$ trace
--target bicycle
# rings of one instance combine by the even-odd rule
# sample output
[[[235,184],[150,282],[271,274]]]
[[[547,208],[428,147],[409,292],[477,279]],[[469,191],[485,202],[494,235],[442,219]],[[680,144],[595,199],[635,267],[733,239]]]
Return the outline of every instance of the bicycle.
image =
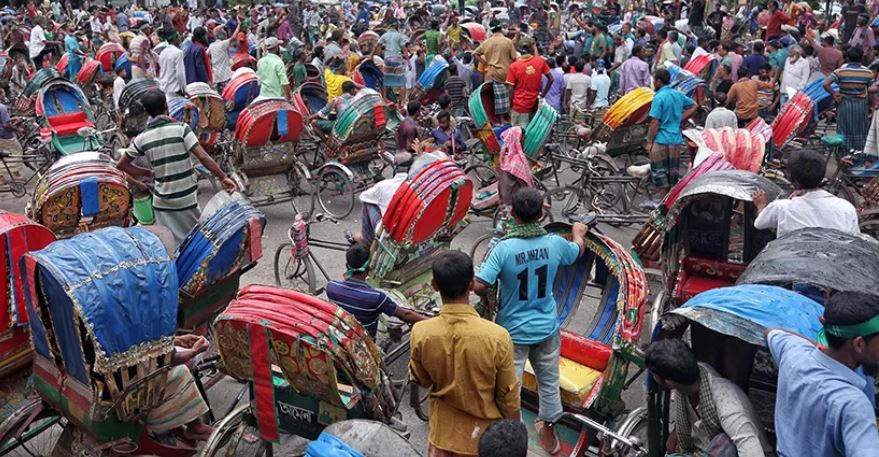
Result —
[[[580,176],[569,184],[548,190],[548,200],[552,202],[562,202],[560,209],[562,217],[570,217],[582,210],[594,211],[603,217],[603,221],[615,226],[628,225],[645,222],[649,217],[648,213],[640,210],[635,204],[638,197],[643,195],[650,199],[651,195],[647,186],[648,176],[633,176],[621,173],[613,159],[603,154],[584,152],[574,157],[562,152],[557,144],[551,144],[546,146],[552,160],[561,164],[569,164],[572,170],[580,172]],[[560,182],[558,174],[556,170],[556,180]]]

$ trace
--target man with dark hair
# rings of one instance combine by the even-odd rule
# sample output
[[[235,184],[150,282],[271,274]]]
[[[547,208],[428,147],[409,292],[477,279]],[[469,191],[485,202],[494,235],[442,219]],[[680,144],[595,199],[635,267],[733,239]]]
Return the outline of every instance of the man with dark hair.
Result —
[[[496,322],[508,330],[515,345],[516,373],[521,383],[526,361],[530,361],[538,382],[539,398],[538,418],[535,424],[541,447],[548,453],[558,452],[560,444],[552,427],[562,414],[559,386],[560,326],[557,313],[557,306],[552,289],[559,266],[573,264],[585,249],[586,226],[576,222],[571,229],[573,242],[549,233],[538,223],[543,211],[543,194],[534,188],[522,188],[513,193],[511,214],[516,224],[509,228],[503,240],[494,247],[477,274],[474,291],[477,295],[485,296],[491,286],[498,282],[499,307]]]
[[[503,26],[498,20],[491,20],[490,25],[492,36],[485,40],[474,50],[473,55],[477,62],[482,66],[486,81],[493,81],[495,115],[502,121],[508,119],[511,107],[509,89],[505,84],[510,66],[517,57],[516,49],[512,41],[503,34]]]
[[[192,34],[191,40],[191,44],[184,53],[184,62],[187,85],[196,82],[201,82],[209,84],[213,83],[212,67],[207,54],[208,41],[207,34],[207,30],[203,27],[196,27]]]
[[[862,65],[863,55],[862,48],[852,47],[846,51],[846,64],[832,72],[824,81],[823,86],[828,93],[832,94],[837,103],[837,132],[845,136],[844,152],[862,151],[866,141],[870,120],[868,116],[868,89],[873,82],[874,76],[872,71]],[[834,90],[832,86],[835,82],[838,86],[838,90]]]
[[[801,228],[813,227],[830,228],[853,234],[860,234],[857,211],[854,206],[846,200],[835,196],[820,188],[826,172],[826,160],[820,153],[809,150],[797,150],[791,156],[788,162],[788,172],[795,190],[789,199],[781,199],[768,203],[765,192],[757,190],[752,195],[752,199],[759,212],[754,224],[757,229],[773,229],[779,237]]]
[[[228,177],[200,145],[197,137],[187,124],[178,122],[167,115],[167,106],[165,95],[158,91],[150,91],[142,96],[141,101],[150,118],[145,130],[131,141],[130,148],[122,153],[116,165],[119,169],[135,177],[153,178],[155,182],[153,204],[157,224],[167,227],[173,234],[178,243],[182,242],[198,220],[200,213],[197,197],[197,178],[193,165],[193,156],[215,176],[220,180],[225,190],[231,193],[237,190],[236,184]],[[141,168],[131,161],[143,156],[150,162],[151,169]]]
[[[650,122],[647,135],[645,148],[650,157],[651,179],[652,184],[663,197],[673,185],[677,183],[680,177],[680,146],[683,142],[681,126],[698,109],[698,105],[690,98],[670,87],[670,73],[666,70],[661,68],[654,71],[654,85],[656,92],[649,112]]]
[[[180,38],[177,32],[173,29],[163,29],[162,34],[167,44],[160,53],[158,61],[159,69],[159,75],[158,80],[160,89],[165,93],[167,101],[173,98],[185,97],[185,89],[187,82],[183,51],[178,46],[180,43]]]
[[[738,125],[738,121],[735,113],[732,111],[726,108],[726,94],[722,92],[715,94],[715,108],[707,115],[705,122],[705,129],[718,129],[728,127],[735,129]]]
[[[406,107],[407,115],[400,124],[397,130],[396,135],[397,150],[395,153],[395,163],[400,164],[405,164],[410,163],[414,155],[420,152],[420,139],[422,136],[420,127],[417,120],[421,110],[422,106],[420,102],[413,100],[408,103]]]
[[[341,94],[335,98],[316,113],[309,117],[314,121],[314,125],[321,131],[327,134],[331,133],[337,116],[348,108],[353,100],[356,96],[361,87],[351,80],[345,80],[341,86]]]
[[[775,81],[766,82],[750,78],[747,68],[743,67],[739,69],[737,81],[727,91],[726,103],[729,108],[734,105],[739,127],[744,127],[757,117],[760,109],[759,98],[759,92],[761,89],[766,90],[774,90],[775,86]]]
[[[329,281],[326,286],[326,295],[329,300],[349,312],[357,319],[372,338],[376,338],[379,316],[383,314],[396,317],[405,322],[413,324],[429,318],[407,308],[400,306],[384,293],[367,283],[367,279],[369,271],[370,249],[364,244],[354,244],[346,251],[346,272],[343,281]]]
[[[827,347],[819,346],[800,336],[778,329],[767,329],[767,343],[778,368],[778,385],[775,409],[775,426],[777,437],[777,450],[779,456],[866,457],[879,456],[879,433],[876,426],[874,381],[879,361],[879,297],[855,292],[837,292],[829,298],[825,306],[823,324]]]
[[[528,441],[527,430],[525,426],[521,421],[517,420],[502,419],[491,424],[479,440],[478,452],[478,457],[526,457],[528,452]]]
[[[429,411],[429,443],[428,456],[439,457],[476,456],[481,435],[493,421],[504,418],[513,421],[520,421],[520,403],[519,386],[514,367],[514,349],[510,336],[502,327],[480,317],[470,304],[469,296],[474,284],[472,260],[461,251],[446,251],[437,257],[432,266],[432,287],[441,294],[443,305],[438,316],[414,326],[411,333],[411,358],[409,368],[410,380],[424,387],[431,387]]]
[[[842,52],[834,46],[835,40],[832,35],[827,34],[823,36],[820,44],[813,41],[809,40],[815,47],[818,58],[820,71],[825,77],[830,75],[836,69],[843,65],[844,61],[844,57]]]
[[[534,49],[534,40],[526,36],[520,36],[517,46],[520,56],[510,65],[506,80],[512,91],[512,110],[511,121],[513,126],[527,127],[532,115],[537,111],[539,99],[544,98],[553,85],[554,79],[546,60],[542,56],[533,55]],[[547,82],[542,88],[542,79],[545,75]]]
[[[675,427],[666,444],[666,451],[670,453],[679,452],[686,455],[729,456],[763,456],[773,451],[762,431],[762,425],[747,396],[737,385],[719,375],[710,365],[698,363],[690,347],[680,339],[666,339],[653,342],[645,353],[645,363],[656,383],[662,387],[672,391]]]
[[[761,67],[768,62],[768,61],[764,53],[765,51],[765,47],[762,41],[756,41],[753,45],[751,53],[744,57],[742,63],[742,67],[747,69],[750,75],[757,75]]]

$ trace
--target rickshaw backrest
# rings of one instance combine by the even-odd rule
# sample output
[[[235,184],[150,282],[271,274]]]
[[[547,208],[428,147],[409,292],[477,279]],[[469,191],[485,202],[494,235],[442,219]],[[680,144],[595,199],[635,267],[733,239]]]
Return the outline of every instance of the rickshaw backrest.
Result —
[[[177,310],[177,276],[175,266],[157,235],[141,228],[120,229],[114,227],[54,242],[45,249],[26,255],[24,261],[27,290],[27,305],[36,356],[35,372],[37,389],[43,398],[67,416],[100,437],[109,432],[101,427],[109,421],[136,421],[146,415],[162,398],[172,352]]]
[[[333,138],[344,146],[361,141],[366,138],[380,137],[384,130],[385,125],[390,114],[390,110],[386,102],[378,92],[370,89],[361,89],[346,109],[338,114],[332,132]]]
[[[55,240],[54,234],[46,228],[21,215],[0,210],[0,251],[3,259],[0,263],[0,313],[0,333],[5,335],[0,341],[0,379],[4,378],[12,372],[29,363],[32,349],[27,330],[28,316],[26,311],[25,296],[26,291],[19,260],[28,252],[40,250]]]
[[[257,414],[261,423],[277,423],[271,390],[276,382],[272,374],[272,366],[279,367],[284,380],[300,394],[318,399],[340,408],[351,409],[382,383],[381,358],[379,351],[354,317],[337,306],[306,294],[274,287],[251,285],[242,289],[237,298],[215,321],[214,328],[225,372],[237,379],[250,381],[254,384]],[[275,418],[275,421],[262,422],[268,418]]]
[[[279,143],[295,141],[299,139],[303,125],[302,115],[291,102],[281,99],[268,99],[256,101],[247,106],[239,115],[235,129],[235,138],[247,147],[256,147],[263,146],[271,142]]]
[[[262,257],[262,236],[266,221],[264,214],[242,199],[232,199],[214,213],[199,222],[177,249],[176,264],[182,304],[179,310],[183,317],[181,325],[188,328],[201,323],[215,315],[217,309],[187,309],[196,305],[201,301],[191,299],[208,293],[219,283],[253,266]],[[218,306],[225,305],[221,300],[211,303]],[[232,291],[228,300],[235,296]],[[195,318],[199,322],[192,322]]]

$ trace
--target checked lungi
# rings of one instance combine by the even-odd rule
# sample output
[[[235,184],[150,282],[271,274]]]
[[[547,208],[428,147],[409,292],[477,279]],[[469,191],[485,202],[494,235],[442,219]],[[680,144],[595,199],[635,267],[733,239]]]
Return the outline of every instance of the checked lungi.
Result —
[[[405,83],[405,60],[400,56],[385,57],[383,68],[383,81],[385,86],[396,88],[404,87]]]
[[[658,144],[654,143],[649,153],[650,161],[651,183],[656,189],[669,189],[676,184],[680,179],[680,145],[674,145]]]
[[[503,115],[509,113],[511,108],[511,104],[509,88],[505,83],[497,82],[493,82],[494,106],[495,115]]]
[[[199,392],[192,374],[185,365],[178,365],[169,372],[165,389],[164,398],[161,404],[149,412],[146,422],[147,427],[153,432],[162,433],[190,423],[208,412],[209,408]]]
[[[867,102],[866,98],[845,96],[839,104],[837,122],[837,132],[845,136],[844,150],[843,153],[848,154],[851,150],[860,151],[864,149],[869,128],[869,124],[870,120],[868,116]]]

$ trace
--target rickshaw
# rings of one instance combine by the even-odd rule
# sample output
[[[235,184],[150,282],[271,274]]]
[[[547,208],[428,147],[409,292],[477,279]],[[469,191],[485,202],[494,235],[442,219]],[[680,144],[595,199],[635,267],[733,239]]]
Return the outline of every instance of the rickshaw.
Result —
[[[44,410],[60,413],[67,422],[56,448],[57,455],[123,455],[136,453],[169,456],[192,456],[197,450],[184,441],[165,436],[160,440],[147,431],[146,420],[150,413],[175,393],[166,390],[174,347],[173,335],[177,327],[177,275],[174,263],[158,236],[141,227],[127,228],[112,227],[53,243],[46,248],[26,255],[23,262],[26,303],[34,349],[33,384],[42,401]]]
[[[776,286],[749,284],[717,288],[696,295],[682,306],[666,312],[663,326],[656,328],[653,339],[681,338],[689,328],[694,352],[698,361],[708,364],[722,376],[736,383],[748,396],[761,422],[770,444],[774,444],[775,395],[777,382],[777,367],[765,343],[764,330],[771,328],[787,329],[814,341],[822,327],[819,319],[823,313],[823,306],[801,294]],[[648,378],[649,443],[650,457],[660,457],[664,455],[671,425],[671,406],[670,393],[660,388]]]
[[[0,235],[4,261],[0,263],[2,297],[0,309],[0,334],[4,335],[0,342],[0,455],[39,455],[49,452],[61,431],[54,426],[60,418],[57,414],[51,415],[45,414],[28,424],[29,416],[40,408],[40,401],[29,396],[30,390],[27,386],[33,354],[25,305],[25,290],[21,272],[20,260],[26,253],[42,249],[55,240],[54,233],[21,215],[0,210]],[[37,443],[31,439],[49,429],[55,429],[54,437],[42,436]]]
[[[235,379],[247,382],[250,388],[250,401],[219,422],[203,450],[203,456],[250,455],[272,455],[273,444],[279,442],[282,432],[316,440],[326,425],[350,418],[367,418],[390,424],[399,405],[398,398],[382,360],[381,353],[354,317],[337,306],[305,293],[268,286],[250,285],[240,291],[237,297],[214,323],[223,370]]]
[[[50,149],[55,155],[64,156],[85,151],[96,151],[102,146],[103,142],[95,127],[92,109],[85,95],[78,86],[61,77],[46,82],[37,93],[35,109],[36,115],[40,117],[43,127],[42,136],[46,139],[51,139],[49,143]]]
[[[227,122],[224,99],[206,83],[197,82],[186,85],[186,92],[187,98],[177,98],[171,99],[168,106],[171,117],[190,126],[199,139],[200,144],[206,148],[210,148],[215,144],[220,133],[225,129]]]
[[[780,197],[781,189],[767,178],[747,171],[720,168],[697,176],[680,188],[669,208],[656,213],[647,230],[643,229],[634,240],[635,251],[649,259],[658,259],[662,274],[662,288],[657,295],[653,307],[652,323],[656,322],[660,314],[666,310],[679,306],[697,294],[715,288],[733,285],[751,261],[774,236],[772,231],[755,229],[756,209],[751,200],[752,191],[761,190],[767,194],[768,202]]]
[[[262,237],[266,221],[265,216],[244,199],[231,197],[224,193],[218,193],[206,206],[199,222],[178,247],[175,255],[179,289],[178,327],[189,332],[203,333],[204,328],[235,296],[239,288],[241,275],[253,267],[262,256]],[[216,208],[216,212],[210,212],[209,208]]]
[[[223,89],[222,96],[225,102],[227,122],[226,127],[229,130],[234,131],[236,127],[238,117],[243,110],[259,95],[260,91],[255,72],[249,68],[243,68],[235,71],[231,80]]]
[[[865,234],[854,235],[827,228],[803,228],[771,241],[751,262],[739,278],[736,284],[762,284],[778,286],[794,290],[822,304],[832,291],[857,292],[871,294],[875,293],[875,272],[879,265],[879,242]]]
[[[44,175],[38,180],[33,197],[26,210],[29,217],[45,226],[60,238],[67,238],[76,234],[110,226],[119,226],[124,227],[132,225],[132,198],[123,172],[117,169],[114,162],[106,155],[95,152],[81,152],[60,159],[52,165]]]
[[[337,114],[331,133],[327,135],[315,128],[309,128],[319,148],[313,162],[308,165],[318,182],[318,201],[323,211],[337,219],[346,218],[353,210],[355,194],[386,177],[393,164],[393,159],[384,150],[386,132],[398,125],[399,119],[393,109],[379,93],[370,89],[361,89],[345,110]]]
[[[643,360],[638,348],[647,304],[648,291],[646,278],[639,262],[620,244],[593,228],[586,234],[586,252],[572,265],[559,267],[553,287],[553,295],[556,299],[561,330],[560,388],[564,416],[554,425],[561,444],[560,455],[575,457],[587,455],[614,456],[646,456],[646,408],[627,410],[620,394],[643,372]],[[529,432],[529,449],[537,455],[545,455],[537,443],[537,433],[533,426],[537,413],[539,396],[536,376],[529,362],[525,368],[522,393],[522,415]],[[484,318],[493,319],[497,301],[493,293],[477,306],[477,310]],[[571,224],[554,222],[544,226],[549,233],[571,240]],[[595,317],[585,325],[576,323],[574,318],[582,307],[596,309]],[[474,261],[478,263],[487,258],[496,242],[495,238],[485,252],[473,252]],[[633,363],[638,369],[634,375],[628,374]],[[593,226],[596,219],[587,216],[587,223]]]
[[[234,140],[229,147],[225,149],[223,160],[231,178],[237,182],[239,189],[257,206],[263,206],[290,201],[295,207],[304,206],[312,202],[311,177],[308,169],[296,159],[296,143],[302,132],[302,115],[291,102],[284,99],[258,99],[241,111],[235,127]]]
[[[159,86],[157,81],[151,79],[137,78],[128,82],[121,93],[119,101],[119,110],[120,122],[118,123],[122,131],[127,137],[132,138],[136,136],[145,129],[149,117],[145,109],[140,102],[143,95],[150,91],[160,91]]]

